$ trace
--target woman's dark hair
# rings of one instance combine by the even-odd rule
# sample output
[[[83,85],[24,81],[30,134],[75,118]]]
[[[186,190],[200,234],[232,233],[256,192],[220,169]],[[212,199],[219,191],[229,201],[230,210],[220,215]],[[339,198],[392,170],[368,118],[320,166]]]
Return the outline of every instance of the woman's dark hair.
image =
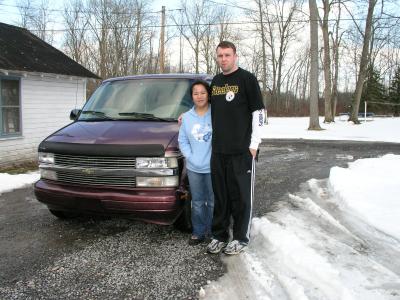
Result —
[[[190,88],[190,94],[192,97],[193,91],[194,86],[198,85],[202,85],[206,90],[208,95],[208,99],[210,103],[211,95],[211,90],[208,82],[203,80],[198,79],[200,80],[195,80],[192,84]]]

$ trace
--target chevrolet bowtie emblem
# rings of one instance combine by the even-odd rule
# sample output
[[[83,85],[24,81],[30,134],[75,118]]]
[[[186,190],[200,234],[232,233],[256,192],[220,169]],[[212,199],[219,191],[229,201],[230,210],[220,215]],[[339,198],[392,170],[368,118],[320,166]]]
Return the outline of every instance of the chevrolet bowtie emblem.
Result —
[[[88,175],[92,175],[96,172],[95,171],[94,169],[83,169],[82,172],[83,174]]]

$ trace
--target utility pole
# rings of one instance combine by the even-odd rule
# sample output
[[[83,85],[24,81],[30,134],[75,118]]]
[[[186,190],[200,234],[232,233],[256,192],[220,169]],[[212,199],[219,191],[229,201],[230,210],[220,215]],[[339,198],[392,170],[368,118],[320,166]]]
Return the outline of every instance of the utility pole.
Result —
[[[179,9],[180,13],[180,53],[179,68],[179,72],[182,73],[183,73],[183,51],[182,36],[182,32],[183,28],[182,27],[183,19],[182,15],[183,9]]]
[[[160,73],[164,73],[165,63],[165,56],[164,43],[165,43],[164,39],[165,31],[165,6],[162,6],[162,13],[161,24],[160,43],[159,59],[160,65]]]
[[[180,36],[180,55],[179,68],[179,72],[182,73],[183,73],[183,54],[182,39],[182,33]]]

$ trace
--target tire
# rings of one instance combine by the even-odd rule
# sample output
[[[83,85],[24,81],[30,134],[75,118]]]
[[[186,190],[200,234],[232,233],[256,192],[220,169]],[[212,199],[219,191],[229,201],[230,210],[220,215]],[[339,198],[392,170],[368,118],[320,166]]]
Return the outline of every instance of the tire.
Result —
[[[192,231],[191,214],[191,202],[190,198],[185,200],[184,199],[183,209],[180,215],[174,224],[177,229],[183,232],[188,232],[188,233]]]
[[[78,214],[70,212],[62,211],[57,210],[49,209],[50,213],[60,219],[66,220],[64,219],[70,219],[74,218],[78,216]]]

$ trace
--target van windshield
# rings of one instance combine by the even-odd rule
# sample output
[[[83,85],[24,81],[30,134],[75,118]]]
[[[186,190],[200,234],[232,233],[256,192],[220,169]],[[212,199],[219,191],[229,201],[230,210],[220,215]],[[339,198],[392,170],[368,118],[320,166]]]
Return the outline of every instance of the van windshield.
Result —
[[[90,98],[84,107],[80,115],[79,120],[151,120],[174,121],[184,112],[190,109],[193,105],[190,93],[190,87],[191,81],[188,79],[158,79],[144,79],[122,80],[107,82],[101,85]]]

